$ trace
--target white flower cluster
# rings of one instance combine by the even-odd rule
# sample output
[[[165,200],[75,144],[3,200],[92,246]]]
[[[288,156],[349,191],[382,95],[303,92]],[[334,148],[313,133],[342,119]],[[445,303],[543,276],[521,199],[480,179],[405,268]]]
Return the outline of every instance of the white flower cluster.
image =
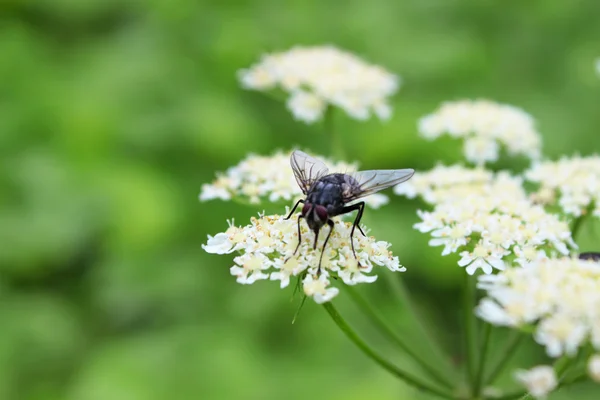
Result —
[[[391,117],[391,108],[386,99],[399,89],[399,78],[378,66],[369,64],[352,54],[340,50],[332,46],[303,47],[297,46],[285,52],[267,54],[263,56],[260,62],[247,69],[239,70],[239,78],[243,87],[247,89],[266,91],[278,87],[289,94],[287,105],[296,119],[310,124],[322,118],[327,107],[331,105],[341,108],[351,117],[360,120],[368,119],[372,112],[382,120]]]
[[[318,273],[318,266],[324,241],[330,228],[326,226],[321,230],[315,251],[313,248],[314,234],[305,223],[301,223],[302,242],[297,254],[293,255],[298,243],[297,216],[285,221],[283,216],[273,215],[250,219],[252,224],[239,228],[230,223],[228,229],[224,232],[208,238],[207,244],[202,246],[205,251],[217,254],[240,253],[233,260],[235,265],[230,270],[240,284],[251,284],[259,280],[279,280],[281,289],[288,286],[292,277],[301,277],[304,293],[318,303],[329,301],[338,294],[338,289],[330,286],[332,278],[336,278],[348,285],[374,282],[378,276],[371,274],[375,265],[384,266],[393,271],[404,271],[398,260],[388,249],[390,244],[383,241],[376,241],[374,237],[364,237],[356,230],[354,237],[354,244],[358,261],[354,257],[350,243],[350,233],[352,224],[336,220],[332,234],[324,250],[320,273]]]
[[[494,268],[502,271],[507,264],[515,263],[523,265],[530,261],[546,257],[555,250],[563,254],[569,254],[568,246],[576,247],[567,223],[548,213],[542,207],[530,203],[519,179],[501,171],[490,182],[477,185],[476,190],[464,191],[455,196],[448,192],[442,199],[432,198],[441,201],[434,206],[432,211],[419,210],[418,214],[422,221],[413,226],[422,233],[429,232],[433,238],[429,241],[429,246],[444,246],[442,256],[457,252],[461,257],[458,263],[460,267],[466,267],[466,272],[471,275],[481,268],[485,274],[491,274]]]
[[[448,166],[438,165],[430,171],[424,172],[416,172],[410,180],[394,187],[394,192],[399,195],[403,195],[411,199],[419,196],[426,202],[430,204],[438,204],[452,198],[463,198],[480,192],[487,189],[488,185],[493,180],[494,175],[491,171],[481,168],[469,168],[459,165]]]
[[[478,165],[498,161],[500,145],[505,146],[509,154],[514,155],[521,154],[535,160],[540,157],[541,139],[539,134],[536,130],[533,118],[521,109],[510,105],[499,104],[491,101],[483,100],[463,100],[461,101],[443,103],[435,112],[424,117],[419,122],[419,130],[422,136],[428,139],[433,140],[446,133],[455,138],[464,138],[464,153],[467,160]]]
[[[589,341],[596,350],[600,350],[600,263],[592,261],[564,257],[559,259],[544,259],[527,264],[522,268],[510,268],[496,275],[479,276],[478,287],[486,291],[486,297],[482,299],[476,310],[477,316],[495,325],[517,327],[532,327],[534,331],[534,340],[545,347],[548,356],[555,358],[563,355],[572,356],[576,354],[578,349]]]
[[[516,379],[526,387],[530,395],[536,398],[544,398],[557,387],[558,381],[554,370],[551,366],[541,365],[528,370],[518,370],[515,375]]]
[[[594,207],[593,215],[600,217],[600,156],[594,155],[587,157],[574,156],[569,158],[564,157],[557,161],[548,161],[539,163],[535,165],[525,173],[526,179],[540,184],[539,191],[533,195],[534,200],[544,204],[558,204],[565,213],[577,217],[585,214],[593,203]]]
[[[201,192],[199,196],[200,202],[214,199],[229,200],[234,198],[256,204],[266,200],[271,202],[296,200],[303,196],[302,192],[295,179],[290,163],[290,153],[278,152],[271,156],[250,155],[235,166],[230,168],[224,173],[217,174],[217,178],[213,183],[202,185]],[[387,196],[377,193],[363,199],[368,206],[376,208],[386,204],[389,200]],[[356,170],[357,165],[340,162],[336,163],[325,160],[333,171],[345,172]]]

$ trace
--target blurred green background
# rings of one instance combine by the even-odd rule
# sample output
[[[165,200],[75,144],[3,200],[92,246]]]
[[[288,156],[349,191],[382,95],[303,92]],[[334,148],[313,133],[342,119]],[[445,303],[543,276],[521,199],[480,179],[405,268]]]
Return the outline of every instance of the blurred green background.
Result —
[[[395,112],[392,121],[359,123],[337,114],[336,127],[345,133],[348,157],[369,168],[413,167],[426,170],[439,161],[460,161],[460,145],[449,141],[429,143],[417,138],[416,120],[446,100],[483,97],[520,106],[537,118],[546,156],[600,151],[600,78],[594,74],[593,60],[600,55],[600,9],[597,1],[469,1],[447,0],[300,1],[80,0],[2,0],[0,8],[0,399],[136,400],[187,399],[406,399],[423,397],[372,364],[342,336],[321,308],[309,301],[295,325],[290,324],[298,302],[290,302],[291,290],[281,291],[275,283],[261,282],[247,287],[236,284],[228,272],[232,256],[207,255],[200,247],[208,235],[225,230],[227,217],[244,224],[263,207],[252,208],[217,201],[198,203],[199,186],[252,152],[264,154],[298,145],[326,155],[329,147],[319,127],[294,122],[284,106],[259,93],[240,90],[235,72],[258,60],[260,53],[304,45],[334,44],[399,74],[405,82],[393,102]],[[408,270],[402,275],[418,308],[456,362],[460,359],[458,307],[461,269],[427,245],[427,237],[412,230],[419,204],[394,197],[392,204],[380,210],[368,210],[363,220],[378,238],[393,242],[393,249]],[[360,289],[415,346],[424,346],[402,304],[396,301],[383,281]],[[411,370],[411,364],[382,340],[342,294],[336,303],[350,322],[395,362]],[[530,345],[521,352],[519,364],[528,367],[545,358],[540,348]],[[551,398],[594,398],[594,387],[583,385]],[[594,249],[594,238],[586,228],[582,235],[583,250]],[[504,160],[501,166],[523,168],[524,160]],[[493,350],[499,350],[506,332],[495,335]],[[501,381],[514,386],[509,373]]]

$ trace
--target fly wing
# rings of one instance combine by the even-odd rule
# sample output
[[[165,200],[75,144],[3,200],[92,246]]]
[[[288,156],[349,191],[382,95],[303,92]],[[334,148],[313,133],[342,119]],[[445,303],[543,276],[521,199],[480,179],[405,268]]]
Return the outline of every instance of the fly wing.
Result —
[[[361,198],[406,181],[412,177],[414,173],[414,169],[401,169],[397,170],[369,170],[357,172],[351,175],[355,181],[351,186],[352,186],[347,195],[344,196],[344,202],[349,202]]]
[[[328,167],[321,161],[299,150],[295,150],[291,155],[290,162],[296,180],[303,193],[306,195],[312,184],[320,178],[328,174],[329,172]]]

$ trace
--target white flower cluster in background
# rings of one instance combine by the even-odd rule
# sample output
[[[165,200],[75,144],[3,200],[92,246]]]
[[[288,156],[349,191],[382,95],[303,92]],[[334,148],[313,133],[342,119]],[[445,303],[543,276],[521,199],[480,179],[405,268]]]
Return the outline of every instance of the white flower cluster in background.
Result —
[[[596,382],[600,382],[600,354],[596,354],[592,356],[591,356],[588,361],[587,370],[588,374],[592,380]]]
[[[500,145],[504,146],[510,155],[524,155],[532,159],[539,158],[541,150],[541,138],[535,127],[534,119],[523,110],[514,106],[501,104],[486,100],[463,100],[443,103],[435,112],[424,117],[419,122],[419,131],[422,136],[430,140],[436,139],[444,134],[464,139],[464,155],[468,161],[478,165],[497,161],[499,157]]]
[[[551,205],[558,204],[564,213],[577,217],[584,215],[593,203],[595,205],[593,215],[600,217],[600,156],[595,155],[586,157],[575,156],[571,157],[564,157],[557,161],[548,161],[539,163],[535,165],[525,173],[526,180],[539,183],[540,187],[533,197],[538,202]]]
[[[259,280],[270,280],[279,281],[281,289],[288,286],[291,278],[301,276],[304,293],[318,303],[329,301],[338,294],[338,289],[330,285],[334,276],[347,285],[375,282],[377,276],[372,274],[375,265],[383,266],[393,271],[404,271],[397,257],[393,256],[389,249],[390,244],[383,241],[376,241],[374,237],[365,237],[356,230],[354,237],[354,244],[359,263],[354,257],[350,243],[350,233],[352,225],[335,219],[334,229],[324,251],[319,275],[318,266],[324,241],[329,230],[328,226],[322,227],[315,251],[313,249],[314,233],[310,231],[305,223],[301,222],[302,243],[297,253],[293,255],[298,243],[297,215],[286,221],[283,216],[274,215],[251,218],[251,224],[240,228],[230,223],[227,231],[208,237],[207,243],[202,246],[205,251],[216,254],[238,253],[230,270],[240,284],[251,284]]]
[[[481,168],[469,168],[459,165],[446,166],[442,165],[438,165],[430,171],[424,172],[416,172],[410,180],[394,187],[394,192],[398,195],[403,195],[411,199],[419,196],[426,202],[430,204],[436,204],[446,201],[450,198],[463,198],[486,189],[495,176],[491,171]]]
[[[429,241],[429,246],[444,246],[442,256],[457,252],[461,257],[457,264],[462,267],[466,267],[466,272],[471,275],[479,268],[486,274],[491,274],[493,269],[502,270],[508,265],[516,264],[523,265],[531,261],[546,257],[555,252],[569,254],[568,246],[575,247],[568,224],[554,215],[547,213],[542,206],[532,204],[522,187],[521,179],[502,172],[495,175],[493,179],[487,183],[478,184],[475,190],[461,192],[455,195],[448,192],[431,211],[418,210],[418,214],[422,221],[413,226],[423,233],[429,232],[433,238]]]
[[[260,156],[251,154],[237,165],[228,169],[225,173],[217,173],[217,178],[213,183],[202,185],[201,192],[199,196],[200,202],[214,199],[229,200],[234,198],[256,204],[266,200],[272,202],[297,200],[303,196],[302,192],[295,179],[290,163],[290,153],[278,152],[271,156]],[[387,196],[377,193],[363,199],[368,206],[376,208],[386,204],[389,200]],[[336,163],[324,160],[330,166],[332,171],[343,172],[356,171],[357,165],[340,162]]]
[[[518,370],[515,375],[516,379],[527,388],[528,393],[535,398],[544,398],[557,387],[558,381],[554,370],[551,366],[541,365],[528,370]]]
[[[510,268],[496,275],[479,276],[478,287],[488,293],[476,309],[476,315],[494,325],[516,327],[532,327],[534,331],[534,340],[545,347],[548,356],[555,358],[563,355],[574,356],[580,348],[589,342],[596,350],[600,350],[600,262],[565,257],[558,259],[544,259],[530,263],[521,268]],[[594,363],[593,370],[598,371]]]
[[[381,119],[389,119],[392,111],[387,99],[399,89],[399,78],[376,65],[368,64],[356,56],[331,46],[304,47],[298,46],[287,51],[263,55],[261,61],[247,69],[239,70],[239,77],[242,86],[247,89],[267,91],[278,87],[289,94],[287,105],[295,118],[310,124],[321,119],[329,105],[337,106],[346,112],[350,117],[360,120],[368,119],[372,112]]]

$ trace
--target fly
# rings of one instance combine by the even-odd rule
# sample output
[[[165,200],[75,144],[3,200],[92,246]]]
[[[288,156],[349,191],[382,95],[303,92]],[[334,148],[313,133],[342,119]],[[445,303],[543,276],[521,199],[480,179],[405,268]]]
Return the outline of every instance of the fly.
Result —
[[[353,254],[358,263],[354,247],[353,236],[356,226],[364,236],[366,236],[359,225],[364,211],[365,203],[362,201],[348,205],[347,204],[361,198],[406,181],[414,175],[414,169],[384,170],[371,170],[356,172],[351,174],[337,173],[329,173],[328,167],[321,161],[299,150],[295,150],[291,155],[290,162],[295,178],[305,197],[296,203],[286,219],[290,218],[300,204],[303,204],[301,214],[298,218],[298,230],[299,242],[293,254],[297,253],[301,243],[301,236],[300,225],[301,219],[305,219],[309,227],[315,234],[313,249],[316,249],[317,240],[321,228],[326,224],[330,227],[329,231],[322,248],[318,269],[319,272],[324,250],[334,228],[332,217],[352,212],[358,211],[351,230],[350,239]]]

